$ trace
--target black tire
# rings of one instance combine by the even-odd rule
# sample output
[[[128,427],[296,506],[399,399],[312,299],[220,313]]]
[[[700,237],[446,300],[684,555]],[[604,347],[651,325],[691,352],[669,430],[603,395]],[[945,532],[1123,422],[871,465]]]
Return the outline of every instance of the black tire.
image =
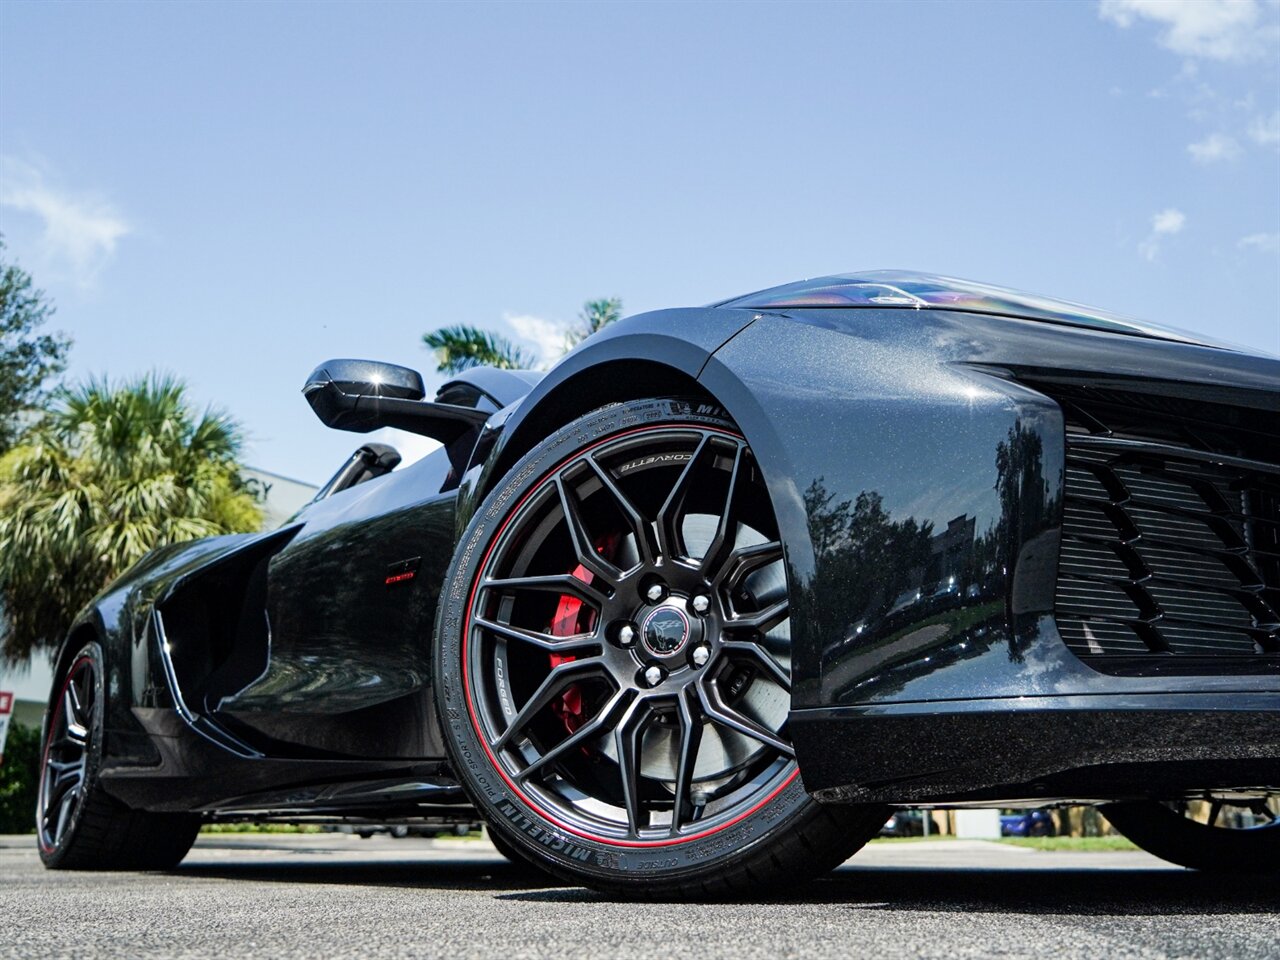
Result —
[[[551,875],[522,850],[513,845],[500,833],[487,826],[486,834],[490,842],[498,853],[510,863],[516,870],[540,877],[552,879]]]
[[[1178,809],[1155,801],[1138,801],[1105,805],[1100,810],[1115,829],[1136,845],[1152,855],[1179,865],[1202,871],[1265,874],[1280,874],[1280,819],[1273,819],[1266,824],[1247,828],[1212,826],[1191,819]]]
[[[44,723],[37,811],[37,846],[46,868],[76,870],[164,870],[178,865],[194,843],[201,821],[197,815],[158,813],[131,809],[105,792],[97,776],[101,767],[105,708],[104,663],[99,644],[91,643],[80,650],[55,685]]]
[[[821,807],[804,791],[785,730],[790,674],[774,653],[779,625],[786,620],[786,579],[772,506],[746,442],[719,408],[695,401],[656,399],[614,405],[587,415],[543,441],[508,472],[474,514],[446,577],[436,620],[436,699],[454,767],[488,823],[495,846],[506,845],[556,877],[636,899],[713,898],[773,890],[831,871],[877,834],[889,814],[884,806]],[[747,694],[757,685],[782,711],[776,729],[744,715]],[[566,599],[577,602],[570,619],[595,625],[571,635],[576,654],[562,654],[560,625]],[[773,563],[774,599],[754,601],[746,583]],[[701,557],[688,548],[689,524],[694,516],[715,527]],[[507,611],[528,607],[533,627],[515,635],[511,617],[494,629],[499,604]],[[657,774],[650,742],[661,734],[674,749]],[[581,700],[578,727],[558,712],[575,686]],[[707,516],[694,501],[719,497],[724,512]],[[579,582],[598,584],[597,599],[574,600]],[[587,679],[561,689],[565,663]],[[493,574],[517,553],[519,576]],[[603,531],[607,511],[623,519],[622,530]],[[706,774],[702,749],[721,765]],[[671,658],[649,678],[657,655]],[[538,619],[550,602],[555,620]],[[734,736],[750,745],[732,753]],[[537,572],[546,558],[555,576]],[[619,624],[640,624],[624,637]],[[509,728],[493,734],[497,717]]]

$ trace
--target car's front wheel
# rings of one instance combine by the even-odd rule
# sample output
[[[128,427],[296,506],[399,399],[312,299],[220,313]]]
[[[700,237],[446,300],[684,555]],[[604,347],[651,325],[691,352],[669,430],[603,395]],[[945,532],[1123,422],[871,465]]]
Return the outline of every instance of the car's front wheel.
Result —
[[[1195,803],[1184,800],[1166,803],[1145,801],[1111,804],[1100,808],[1110,823],[1126,838],[1154,856],[1189,868],[1219,872],[1280,873],[1280,796],[1222,794]]]
[[[105,705],[104,658],[98,643],[90,643],[80,650],[54,687],[46,715],[42,747],[37,809],[37,840],[41,859],[50,869],[165,869],[175,866],[191,848],[201,823],[198,816],[133,810],[105,792],[98,778],[103,754]]]
[[[732,423],[713,407],[676,400],[650,400],[612,406],[586,416],[543,442],[510,471],[474,515],[446,580],[437,623],[437,696],[453,761],[496,835],[560,877],[634,895],[662,898],[731,894],[825,872],[844,860],[877,832],[888,814],[884,808],[820,807],[803,789],[787,727],[791,679],[788,587],[782,545],[768,490],[747,443]]]

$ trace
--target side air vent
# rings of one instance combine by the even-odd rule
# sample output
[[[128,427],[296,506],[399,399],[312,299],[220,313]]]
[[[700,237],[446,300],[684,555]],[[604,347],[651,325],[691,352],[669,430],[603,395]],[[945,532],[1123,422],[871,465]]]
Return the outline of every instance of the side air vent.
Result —
[[[1067,419],[1064,519],[1055,615],[1065,643],[1078,655],[1101,670],[1120,669],[1160,657],[1176,672],[1280,671],[1280,465],[1280,417],[1264,412],[1175,400],[1163,405],[1153,396],[1055,390]]]

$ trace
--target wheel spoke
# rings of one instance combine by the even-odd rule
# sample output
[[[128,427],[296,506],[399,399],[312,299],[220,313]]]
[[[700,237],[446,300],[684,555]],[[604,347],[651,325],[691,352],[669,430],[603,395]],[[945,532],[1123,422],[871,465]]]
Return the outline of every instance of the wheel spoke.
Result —
[[[634,836],[639,834],[643,809],[639,794],[640,738],[651,715],[644,700],[635,700],[626,709],[614,732],[623,797],[628,819],[629,829]]]
[[[588,455],[585,460],[611,496],[632,529],[641,563],[651,566],[655,564],[659,554],[652,540],[652,526],[643,516],[624,492],[620,489],[608,470],[601,466],[592,455]]]
[[[67,827],[74,804],[75,795],[69,792],[64,794],[59,805],[56,825],[53,834],[53,838],[55,846],[61,841]]]
[[[80,700],[73,683],[68,683],[64,697],[64,712],[67,724],[80,724],[83,718]]]
[[[735,446],[733,461],[730,471],[724,503],[719,515],[716,532],[704,554],[700,566],[702,575],[710,579],[720,564],[722,556],[726,550],[732,548],[737,535],[737,522],[734,504],[738,481],[742,467],[744,446],[740,443]]]
[[[531,720],[573,681],[582,675],[598,671],[603,661],[599,656],[565,662],[552,668],[539,686],[517,713],[501,736],[493,744],[495,751],[504,748],[516,734],[523,732]]]
[[[767,633],[782,623],[788,616],[788,600],[784,599],[770,605],[759,611],[738,615],[726,622],[725,627],[732,629],[749,629],[762,633]]]
[[[727,651],[742,653],[752,658],[758,665],[762,666],[775,683],[789,693],[791,689],[789,671],[784,667],[758,642],[734,640],[727,640],[722,642],[722,648]]]
[[[609,726],[620,705],[630,700],[634,693],[629,690],[621,689],[615,692],[595,716],[581,727],[552,748],[531,762],[514,776],[519,780],[524,780],[544,769],[572,749],[602,735]]]
[[[601,639],[595,634],[583,634],[560,637],[540,632],[528,630],[485,618],[476,618],[473,622],[475,626],[493,632],[506,639],[526,643],[542,649],[560,654],[572,653],[581,650],[601,647]]]
[[[570,536],[574,552],[580,565],[597,577],[612,585],[622,578],[623,572],[600,556],[592,546],[592,539],[581,515],[580,504],[576,496],[568,487],[561,476],[556,476],[554,482],[558,493],[566,528]]]
[[[83,779],[83,770],[78,765],[73,769],[52,771],[53,775],[46,780],[46,809],[50,810],[54,808],[68,796],[76,793]]]
[[[768,541],[763,543],[736,548],[728,556],[713,581],[714,586],[732,588],[745,575],[783,558],[783,547],[779,541]]]
[[[533,576],[491,579],[486,579],[482,584],[483,589],[499,591],[527,590],[557,594],[570,594],[594,606],[599,610],[607,600],[606,596],[592,585],[572,575],[560,575]]]
[[[686,552],[680,527],[679,516],[693,476],[699,462],[710,446],[710,435],[703,435],[693,453],[677,479],[657,515],[657,526],[659,541],[659,548],[664,557],[672,559],[684,556]]]
[[[723,700],[716,685],[713,682],[699,685],[698,690],[703,710],[712,721],[765,744],[789,757],[794,757],[794,748],[787,742],[749,718],[730,707]]]
[[[670,832],[673,836],[678,833],[682,825],[690,821],[695,813],[692,803],[692,786],[703,729],[702,716],[695,716],[687,697],[682,693],[677,700],[680,725],[679,751],[675,787],[675,794]]]

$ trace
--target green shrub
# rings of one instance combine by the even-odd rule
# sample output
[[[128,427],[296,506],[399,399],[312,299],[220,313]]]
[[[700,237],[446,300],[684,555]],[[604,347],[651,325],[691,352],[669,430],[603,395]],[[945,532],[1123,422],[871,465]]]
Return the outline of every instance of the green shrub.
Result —
[[[38,729],[11,723],[0,769],[0,834],[34,833],[39,763],[40,734]]]

